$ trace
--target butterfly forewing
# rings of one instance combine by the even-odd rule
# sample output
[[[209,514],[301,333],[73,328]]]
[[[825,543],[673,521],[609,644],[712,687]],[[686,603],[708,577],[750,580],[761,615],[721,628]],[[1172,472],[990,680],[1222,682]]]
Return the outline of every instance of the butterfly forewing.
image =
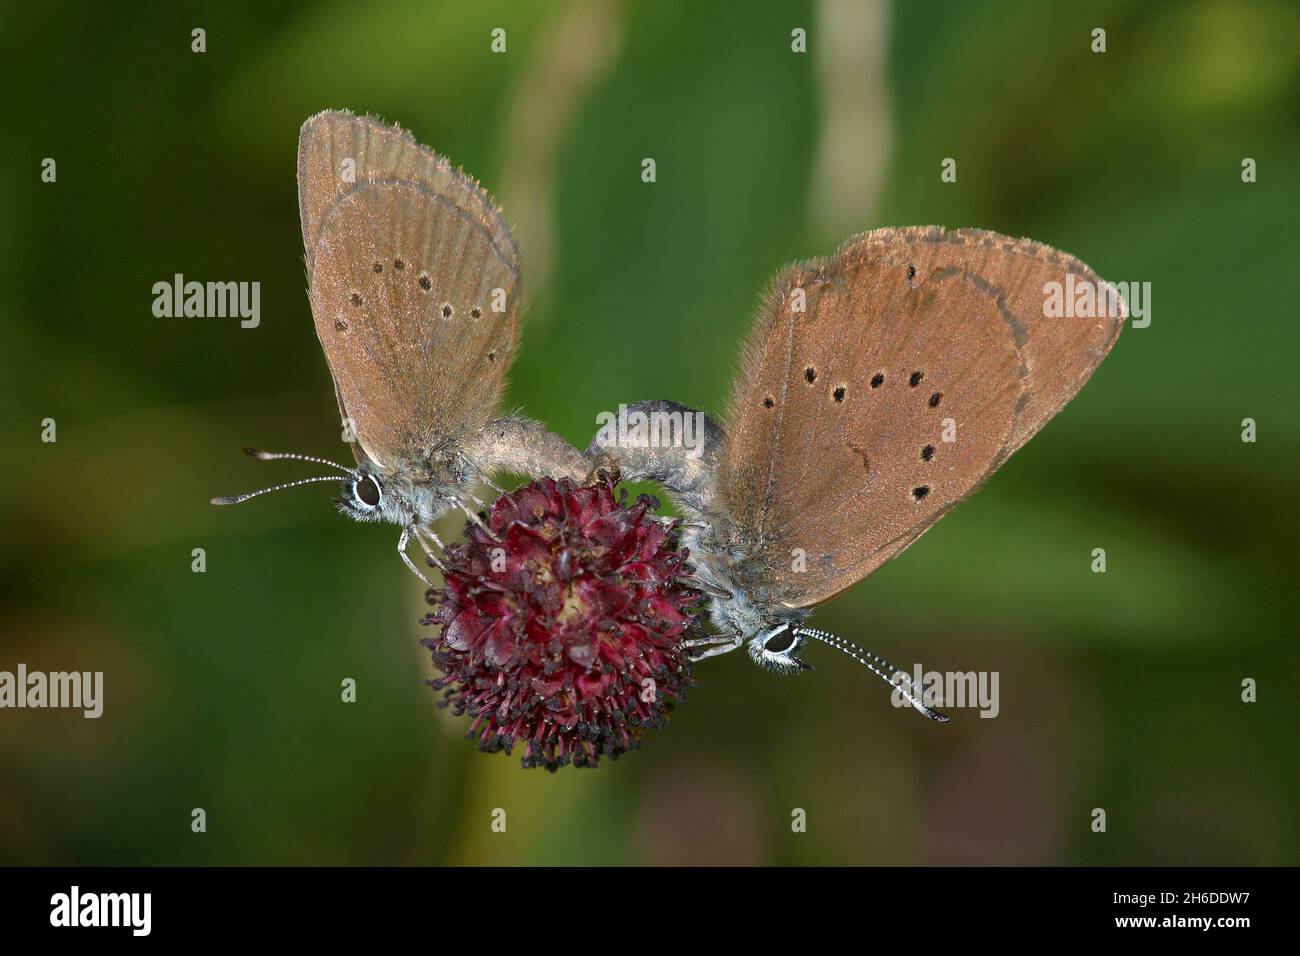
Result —
[[[456,207],[488,234],[506,260],[518,263],[518,254],[511,232],[493,201],[472,178],[455,169],[446,158],[419,144],[410,133],[396,126],[385,125],[372,118],[339,111],[325,111],[308,119],[300,132],[298,172],[300,214],[308,272],[313,271],[315,242],[326,209],[337,199],[365,181],[390,181],[418,183]]]
[[[721,470],[721,496],[731,518],[758,553],[750,572],[764,599],[799,607],[820,603],[856,582],[913,541],[1039,429],[1080,388],[1117,336],[1122,320],[1044,318],[1044,283],[1064,280],[1067,271],[1094,283],[1097,278],[1082,264],[1045,247],[979,231],[882,230],[850,240],[833,259],[787,268],[769,293],[734,386],[728,419],[729,439]]]
[[[485,193],[436,154],[417,145],[406,133],[366,119],[330,112],[311,119],[304,128],[300,144],[300,204],[307,255],[310,300],[317,331],[333,376],[343,416],[351,423],[363,453],[382,468],[418,475],[418,464],[486,422],[494,410],[517,337],[519,286],[518,257],[507,226]]]

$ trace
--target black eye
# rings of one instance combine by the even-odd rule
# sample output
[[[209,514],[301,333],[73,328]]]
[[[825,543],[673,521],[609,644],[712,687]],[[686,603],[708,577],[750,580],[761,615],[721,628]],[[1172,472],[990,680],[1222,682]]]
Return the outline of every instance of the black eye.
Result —
[[[368,476],[364,476],[354,483],[353,490],[358,500],[372,508],[378,506],[381,500],[381,494],[377,483]]]
[[[790,628],[787,628],[782,631],[774,635],[766,641],[764,646],[767,651],[775,653],[782,653],[789,649],[795,642],[795,638]]]

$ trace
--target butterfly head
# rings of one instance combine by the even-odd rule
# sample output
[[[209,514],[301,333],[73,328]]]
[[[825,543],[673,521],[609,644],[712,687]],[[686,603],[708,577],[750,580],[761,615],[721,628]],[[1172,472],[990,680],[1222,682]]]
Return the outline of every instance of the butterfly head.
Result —
[[[434,517],[434,491],[401,477],[382,474],[368,462],[352,468],[327,459],[294,453],[268,452],[249,448],[244,451],[258,460],[282,460],[306,461],[329,466],[340,474],[306,478],[272,486],[248,493],[211,499],[215,505],[236,504],[261,495],[317,482],[340,482],[340,492],[335,501],[340,512],[358,521],[386,521],[408,528],[415,519],[426,523]]]

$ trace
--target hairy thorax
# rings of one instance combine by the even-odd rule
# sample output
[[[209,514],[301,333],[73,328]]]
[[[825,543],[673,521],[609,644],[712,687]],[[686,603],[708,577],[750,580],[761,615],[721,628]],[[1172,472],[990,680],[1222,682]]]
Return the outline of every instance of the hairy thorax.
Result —
[[[757,542],[746,541],[725,521],[705,520],[689,522],[683,532],[683,542],[689,550],[695,585],[710,597],[710,620],[721,633],[739,635],[747,640],[778,623],[802,621],[807,613],[774,601],[759,583],[761,576],[757,562],[759,551]]]

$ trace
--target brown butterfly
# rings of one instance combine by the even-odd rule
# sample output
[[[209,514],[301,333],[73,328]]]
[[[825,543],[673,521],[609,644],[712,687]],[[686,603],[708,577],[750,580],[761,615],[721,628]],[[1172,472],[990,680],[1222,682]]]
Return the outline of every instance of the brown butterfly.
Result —
[[[695,585],[710,596],[710,615],[718,633],[688,641],[697,660],[746,646],[754,662],[777,673],[793,673],[809,667],[796,655],[809,637],[847,652],[891,684],[907,676],[876,656],[830,633],[803,626],[812,608],[855,584],[910,545],[1026,442],[1077,393],[1113,345],[1127,316],[1118,293],[1078,260],[1043,245],[983,231],[916,228],[878,230],[852,238],[832,257],[785,267],[766,295],[734,381],[724,429],[706,419],[703,440],[690,450],[676,437],[655,447],[643,432],[620,444],[593,441],[587,456],[617,466],[626,480],[656,480],[671,492],[688,517],[684,540],[692,555]],[[1091,283],[1104,307],[1096,318],[1048,318],[1044,306],[1050,284],[1066,282]],[[676,403],[657,401],[630,407],[646,414],[699,414]],[[911,705],[934,719],[947,720],[900,686]]]
[[[438,564],[425,539],[443,547],[428,525],[456,506],[478,523],[472,487],[499,471],[582,480],[589,471],[574,447],[538,423],[516,416],[493,418],[518,340],[518,319],[522,294],[518,250],[500,211],[478,184],[402,129],[344,112],[323,112],[307,120],[300,133],[298,163],[299,203],[310,301],[317,333],[332,375],[345,434],[357,463],[355,469],[313,456],[248,450],[257,458],[313,461],[336,468],[346,476],[308,478],[244,495],[213,499],[213,504],[232,504],[271,491],[312,482],[342,481],[338,510],[360,521],[387,520],[403,528],[397,550],[408,567],[424,580],[405,550],[412,536]]]

